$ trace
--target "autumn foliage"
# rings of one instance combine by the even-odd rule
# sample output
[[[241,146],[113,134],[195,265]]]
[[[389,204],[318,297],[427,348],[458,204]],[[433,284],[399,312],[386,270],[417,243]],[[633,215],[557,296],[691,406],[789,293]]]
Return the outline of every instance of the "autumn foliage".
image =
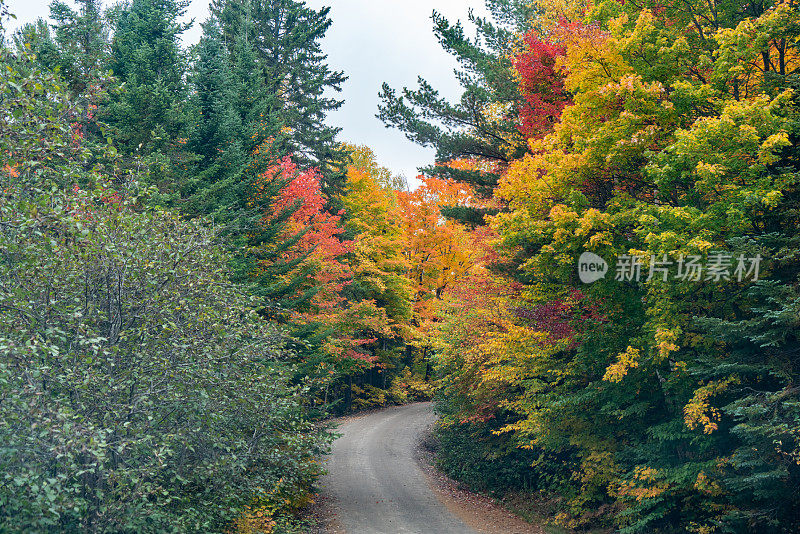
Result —
[[[314,288],[315,294],[311,302],[315,313],[329,312],[342,303],[341,291],[352,281],[351,267],[341,260],[353,249],[353,242],[343,239],[342,217],[344,210],[332,215],[326,208],[327,200],[321,191],[321,175],[317,169],[300,170],[290,157],[286,156],[260,176],[258,182],[261,188],[266,188],[276,183],[284,184],[270,207],[270,212],[264,215],[262,222],[268,225],[283,214],[290,213],[278,237],[280,241],[296,239],[296,243],[282,254],[278,260],[285,263],[302,260],[296,268],[310,274],[308,283],[298,288],[298,292],[310,285]],[[288,279],[295,273],[290,272],[285,275]]]
[[[524,101],[519,113],[520,131],[527,139],[540,138],[552,131],[554,124],[560,117],[563,110],[570,103],[570,98],[564,87],[564,79],[559,62],[565,55],[565,46],[558,44],[554,44],[541,39],[532,30],[523,37],[521,46],[523,50],[515,56],[513,64],[519,79],[519,92]]]
[[[692,2],[652,5],[613,1],[594,3],[546,1],[533,25],[508,44],[522,104],[515,123],[529,140],[526,152],[509,160],[494,196],[502,211],[490,219],[495,255],[446,291],[438,320],[438,348],[434,358],[441,378],[443,463],[452,473],[480,489],[528,491],[534,489],[563,496],[552,515],[569,527],[607,526],[625,532],[790,532],[798,528],[800,500],[792,489],[800,482],[796,370],[798,269],[795,261],[798,194],[796,73],[798,14],[793,2],[773,2],[746,13],[733,6]],[[658,276],[665,264],[679,270],[690,255],[709,262],[729,257],[727,276],[705,271],[696,281]],[[585,251],[609,260],[609,274],[589,285],[580,281],[576,266]],[[735,275],[736,257],[764,258],[764,278],[747,280]],[[632,257],[641,259],[641,277],[634,279],[615,274],[615,261]]]
[[[180,49],[185,1],[137,0],[104,14],[95,0],[82,0],[80,13],[54,1],[53,24],[35,23],[0,45],[0,412],[6,479],[0,486],[0,530],[295,532],[297,510],[309,502],[330,434],[316,423],[328,415],[435,398],[440,467],[476,490],[518,497],[562,527],[634,534],[799,532],[800,512],[800,17],[796,0],[752,2],[592,0],[487,1],[494,18],[470,17],[478,38],[434,13],[435,36],[457,60],[462,97],[451,103],[422,78],[417,89],[383,87],[378,117],[436,153],[436,161],[411,182],[380,165],[372,149],[340,143],[324,115],[342,104],[330,97],[347,78],[329,68],[319,43],[329,25],[327,8],[317,12],[298,1],[214,2],[201,41],[191,52]],[[589,282],[577,266],[585,252],[609,264],[604,276]]]

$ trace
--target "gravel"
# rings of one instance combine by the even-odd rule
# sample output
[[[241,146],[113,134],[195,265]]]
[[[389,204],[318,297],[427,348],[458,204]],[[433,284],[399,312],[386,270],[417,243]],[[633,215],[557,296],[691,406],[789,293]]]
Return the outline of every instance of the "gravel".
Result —
[[[323,478],[321,500],[325,509],[327,532],[332,533],[365,534],[475,534],[479,532],[466,524],[445,505],[431,488],[429,479],[419,462],[418,445],[425,433],[436,420],[429,402],[392,408],[342,421],[336,432],[343,435],[334,443],[332,453],[327,462],[328,475]]]

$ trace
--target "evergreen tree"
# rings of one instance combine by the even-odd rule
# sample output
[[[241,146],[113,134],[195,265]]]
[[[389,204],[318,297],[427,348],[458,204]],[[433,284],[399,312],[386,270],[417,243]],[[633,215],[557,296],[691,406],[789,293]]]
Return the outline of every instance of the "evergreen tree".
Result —
[[[344,182],[346,153],[334,139],[340,130],[324,123],[327,114],[339,108],[343,102],[325,95],[328,90],[339,91],[346,78],[342,72],[332,71],[326,62],[327,56],[322,52],[321,41],[330,26],[329,7],[316,11],[294,0],[216,0],[211,5],[212,15],[219,20],[223,38],[238,68],[237,84],[240,89],[255,90],[246,92],[240,91],[239,111],[245,122],[249,113],[252,120],[252,95],[259,95],[257,128],[255,134],[258,142],[271,138],[273,148],[279,156],[292,154],[301,166],[317,166],[326,178],[322,189],[330,197],[340,192]],[[252,79],[256,74],[261,80]]]
[[[514,41],[514,31],[522,31],[527,27],[533,10],[523,2],[512,0],[487,0],[487,7],[495,21],[469,13],[469,21],[477,26],[478,35],[474,40],[468,37],[461,23],[452,24],[439,13],[433,12],[434,32],[443,48],[457,59],[460,67],[456,74],[464,90],[459,103],[447,102],[429,82],[419,77],[419,89],[404,88],[401,95],[385,83],[381,95],[382,103],[378,117],[391,126],[403,131],[410,140],[420,145],[436,148],[436,165],[422,170],[427,174],[454,179],[472,185],[479,194],[490,196],[507,164],[525,153],[525,140],[518,130],[513,119],[522,103],[509,51]],[[455,168],[439,165],[460,158],[476,159],[488,163],[488,168]],[[476,222],[480,220],[474,213],[461,213],[461,218]]]
[[[54,30],[57,53],[53,59],[57,61],[61,74],[68,82],[72,95],[79,96],[85,92],[88,85],[99,78],[102,71],[107,68],[109,59],[109,32],[104,22],[100,0],[79,0],[80,11],[76,12],[62,1],[56,0],[50,6],[51,18],[55,20]]]
[[[51,72],[57,72],[66,83],[69,96],[82,108],[82,113],[74,119],[80,127],[79,135],[86,142],[98,141],[102,143],[107,142],[97,122],[93,120],[97,107],[105,101],[106,92],[117,84],[107,73],[109,61],[109,32],[99,0],[79,0],[80,9],[76,11],[64,2],[56,0],[50,4],[50,17],[54,22],[51,29],[47,22],[41,19],[23,26],[17,33],[15,40],[18,49],[33,52],[39,65]]]
[[[231,179],[238,175],[246,161],[246,155],[243,148],[244,143],[242,119],[236,105],[237,96],[227,50],[223,46],[217,23],[213,18],[204,25],[204,33],[198,46],[198,55],[193,74],[193,109],[196,113],[196,120],[189,143],[189,148],[197,157],[189,177],[183,185],[183,195],[191,199],[186,208],[190,213],[208,213],[218,207],[218,201],[213,193],[229,185]]]
[[[219,31],[215,21],[211,20],[204,26],[205,32],[199,43],[199,48],[195,82],[197,106],[200,116],[191,145],[193,151],[203,158],[206,164],[216,159],[221,149],[230,143],[237,143],[242,122],[234,106],[234,95],[231,85],[231,71],[227,55],[220,39]]]
[[[155,182],[165,191],[173,191],[175,175],[188,161],[189,155],[185,148],[189,116],[187,112],[188,89],[185,78],[187,61],[180,45],[180,35],[192,25],[179,23],[189,2],[184,0],[133,0],[123,6],[116,15],[110,66],[114,75],[123,85],[122,90],[113,95],[111,103],[104,110],[103,118],[113,129],[114,136],[123,152],[148,158]]]
[[[50,18],[54,21],[52,25],[53,31],[45,20],[39,19],[22,27],[17,33],[16,39],[18,48],[28,45],[36,55],[38,62],[47,69],[53,71],[58,70],[60,75],[67,83],[70,96],[76,100],[83,96],[88,87],[99,78],[108,65],[109,57],[108,29],[103,19],[103,14],[99,0],[79,0],[80,8],[78,12],[60,0],[55,0],[50,5]]]
[[[241,139],[248,151],[252,151],[264,139],[259,136],[262,130],[262,123],[265,113],[269,113],[269,97],[263,76],[259,72],[257,55],[250,41],[246,38],[246,34],[236,39],[229,57],[232,66],[233,100],[233,105],[240,118],[243,127]]]
[[[312,297],[313,291],[297,292],[309,281],[310,274],[301,267],[306,258],[306,254],[295,254],[287,261],[287,257],[303,237],[303,231],[289,232],[286,225],[301,206],[300,202],[286,204],[279,209],[274,206],[295,176],[276,147],[277,140],[270,136],[262,136],[266,97],[264,82],[259,72],[255,53],[246,35],[234,39],[231,49],[227,46],[217,18],[213,16],[203,26],[204,32],[197,49],[197,59],[193,67],[191,107],[196,118],[188,145],[196,158],[181,186],[183,212],[191,216],[209,216],[226,228],[225,240],[233,253],[234,279],[252,285],[251,290],[260,297],[263,312],[271,318],[285,320],[287,311]]]
[[[196,93],[193,99],[198,115],[190,146],[198,155],[193,176],[184,182],[183,193],[189,213],[210,215],[227,226],[230,243],[235,250],[237,278],[255,282],[255,290],[271,316],[283,316],[287,308],[297,308],[314,296],[312,291],[297,291],[308,285],[311,274],[301,267],[306,258],[305,254],[286,255],[303,239],[303,232],[287,232],[287,223],[300,207],[300,203],[283,205],[275,214],[275,204],[294,177],[276,170],[285,166],[284,158],[289,155],[300,168],[318,167],[323,177],[323,193],[330,202],[342,187],[346,152],[334,141],[339,129],[324,125],[326,113],[339,107],[341,102],[324,96],[327,89],[338,90],[345,77],[327,66],[319,42],[329,27],[328,10],[315,11],[298,2],[284,0],[255,2],[233,0],[211,3],[212,18],[205,26],[194,70],[193,85]]]

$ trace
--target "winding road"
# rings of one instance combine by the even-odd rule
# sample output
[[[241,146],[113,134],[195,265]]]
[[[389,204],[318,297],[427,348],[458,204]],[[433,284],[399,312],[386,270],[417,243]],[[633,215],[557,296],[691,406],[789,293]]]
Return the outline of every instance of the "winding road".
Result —
[[[322,480],[322,491],[335,512],[339,528],[348,534],[469,534],[477,532],[465,524],[442,504],[431,489],[417,459],[417,446],[424,432],[436,419],[429,403],[419,403],[388,409],[351,419],[343,423],[336,431],[343,435],[334,443],[332,453],[327,462],[328,475]]]

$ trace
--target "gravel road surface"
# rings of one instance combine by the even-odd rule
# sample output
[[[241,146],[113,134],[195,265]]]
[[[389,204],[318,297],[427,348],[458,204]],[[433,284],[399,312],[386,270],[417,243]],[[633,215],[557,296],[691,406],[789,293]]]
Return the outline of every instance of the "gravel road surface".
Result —
[[[417,447],[423,433],[436,420],[429,403],[419,403],[388,409],[344,421],[335,432],[343,435],[334,443],[332,453],[327,462],[328,475],[322,480],[322,491],[335,513],[338,533],[343,529],[346,534],[472,534],[476,532],[451,513],[437,498],[430,488],[418,461]]]

